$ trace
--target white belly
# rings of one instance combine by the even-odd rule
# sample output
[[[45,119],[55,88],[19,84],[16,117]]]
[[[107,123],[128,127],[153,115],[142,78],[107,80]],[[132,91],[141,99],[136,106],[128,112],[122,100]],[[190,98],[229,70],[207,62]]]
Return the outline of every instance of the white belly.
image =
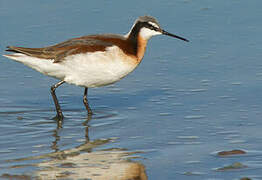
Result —
[[[118,81],[134,70],[136,68],[137,64],[134,59],[128,57],[124,55],[122,51],[117,47],[110,47],[104,52],[100,51],[100,52],[81,54],[73,55],[66,57],[66,59],[58,63],[54,63],[53,60],[48,60],[27,56],[23,54],[13,54],[16,56],[6,56],[9,58],[13,59],[26,65],[46,75],[62,80],[66,81],[68,83],[78,85],[76,86],[93,87],[104,86]]]

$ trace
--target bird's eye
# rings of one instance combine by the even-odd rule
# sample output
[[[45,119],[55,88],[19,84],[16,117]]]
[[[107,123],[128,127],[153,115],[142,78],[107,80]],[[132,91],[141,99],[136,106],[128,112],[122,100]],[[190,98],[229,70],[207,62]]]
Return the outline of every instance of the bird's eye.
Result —
[[[151,25],[150,29],[155,30],[157,29],[155,27]]]
[[[149,27],[148,25],[149,29],[156,31],[157,31],[157,28],[154,26],[150,24],[149,23]]]

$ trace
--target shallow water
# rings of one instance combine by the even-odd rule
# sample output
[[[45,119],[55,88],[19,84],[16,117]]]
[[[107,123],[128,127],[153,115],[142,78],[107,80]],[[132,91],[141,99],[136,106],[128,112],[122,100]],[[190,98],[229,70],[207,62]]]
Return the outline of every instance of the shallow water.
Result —
[[[148,14],[155,16],[166,30],[189,39],[190,43],[166,37],[155,37],[151,40],[143,61],[133,73],[113,86],[90,89],[89,96],[91,105],[95,113],[93,117],[88,117],[82,103],[83,88],[68,85],[64,85],[56,91],[66,118],[61,125],[53,119],[55,112],[49,89],[57,80],[42,75],[22,65],[0,56],[0,174],[3,179],[40,177],[44,179],[57,178],[83,178],[102,179],[110,175],[108,171],[117,176],[124,176],[128,179],[137,176],[150,179],[238,179],[244,177],[262,180],[262,123],[261,119],[262,99],[261,91],[262,87],[262,52],[261,43],[262,21],[261,0],[247,1],[206,0],[198,1],[187,0],[167,1],[146,1],[130,1],[106,2],[62,1],[41,3],[31,0],[25,1],[13,1],[1,0],[0,5],[1,37],[0,46],[2,55],[6,45],[37,47],[49,45],[71,38],[87,34],[108,32],[117,33],[127,33],[137,16]],[[222,157],[217,155],[218,151],[242,149],[247,154]],[[243,164],[242,168],[235,169],[225,168],[235,163]]]

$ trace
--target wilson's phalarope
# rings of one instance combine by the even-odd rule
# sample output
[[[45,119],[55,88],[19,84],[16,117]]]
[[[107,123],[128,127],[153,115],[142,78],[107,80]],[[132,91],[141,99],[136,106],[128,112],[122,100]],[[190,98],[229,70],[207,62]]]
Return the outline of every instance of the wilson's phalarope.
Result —
[[[87,93],[89,87],[96,87],[108,85],[117,82],[135,69],[141,61],[145,52],[148,40],[153,36],[163,34],[186,41],[188,40],[173,34],[169,33],[161,28],[159,24],[155,18],[150,16],[141,16],[136,20],[129,33],[125,35],[107,34],[82,36],[78,38],[74,38],[55,45],[42,48],[26,48],[22,47],[8,46],[6,51],[14,52],[14,54],[4,55],[6,57],[24,64],[46,75],[62,80],[51,87],[51,93],[56,107],[57,117],[59,119],[63,119],[63,115],[57,98],[55,92],[56,88],[65,83],[73,84],[79,86],[85,87],[83,101],[89,115],[92,111],[88,104]]]

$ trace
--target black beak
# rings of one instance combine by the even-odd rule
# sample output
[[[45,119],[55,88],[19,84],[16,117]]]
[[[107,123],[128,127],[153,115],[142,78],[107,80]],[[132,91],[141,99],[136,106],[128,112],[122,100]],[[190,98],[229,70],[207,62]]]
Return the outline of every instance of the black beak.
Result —
[[[164,30],[159,31],[164,35],[170,36],[176,38],[177,38],[184,41],[188,42],[190,41],[184,38],[170,33]]]

